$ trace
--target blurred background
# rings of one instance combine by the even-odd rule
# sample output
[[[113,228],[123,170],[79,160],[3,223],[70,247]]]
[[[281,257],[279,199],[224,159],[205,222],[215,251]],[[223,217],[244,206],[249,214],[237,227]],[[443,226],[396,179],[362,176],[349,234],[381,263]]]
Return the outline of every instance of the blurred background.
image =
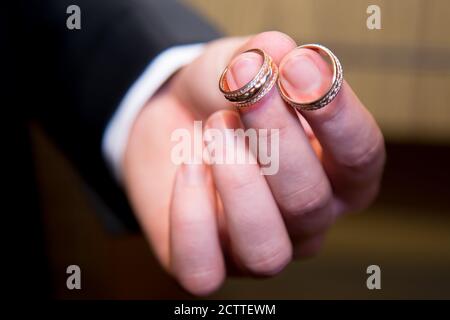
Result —
[[[450,0],[398,0],[394,1],[336,0],[184,0],[228,35],[245,35],[270,30],[277,30],[287,33],[299,43],[318,42],[330,47],[344,64],[346,78],[381,126],[387,140],[388,160],[380,197],[371,208],[362,213],[343,217],[332,230],[320,255],[314,259],[292,263],[279,277],[271,279],[230,279],[212,298],[334,299],[359,298],[379,299],[386,298],[450,298]],[[52,296],[59,298],[190,298],[158,266],[142,236],[116,233],[106,230],[93,205],[85,186],[69,164],[37,126],[33,131],[35,156],[47,251],[52,279]],[[66,290],[66,266],[76,264],[81,267],[83,290]],[[370,291],[366,287],[366,267],[372,264],[381,266],[382,289]],[[381,8],[382,30],[369,30],[366,25],[367,7],[374,4]]]

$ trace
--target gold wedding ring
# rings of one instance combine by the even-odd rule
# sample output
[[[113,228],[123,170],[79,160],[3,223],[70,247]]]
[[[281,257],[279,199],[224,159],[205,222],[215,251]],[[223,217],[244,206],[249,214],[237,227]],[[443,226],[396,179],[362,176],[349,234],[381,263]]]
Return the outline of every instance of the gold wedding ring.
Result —
[[[333,69],[332,83],[329,89],[324,95],[317,99],[313,101],[307,102],[298,102],[289,97],[282,85],[279,78],[277,83],[280,94],[285,101],[291,106],[300,110],[314,110],[322,108],[329,104],[332,100],[336,97],[340,90],[343,82],[343,69],[341,64],[337,57],[333,54],[331,50],[319,44],[306,44],[298,47],[297,49],[302,48],[312,49],[322,55],[327,57],[330,61]]]
[[[229,66],[226,67],[222,73],[219,82],[219,88],[226,99],[233,103],[236,107],[241,108],[249,106],[261,100],[271,89],[275,83],[278,77],[278,69],[272,58],[261,49],[251,49],[244,52],[253,52],[263,56],[263,63],[258,72],[253,79],[240,88],[232,91],[230,89],[226,79],[226,75],[229,70]]]

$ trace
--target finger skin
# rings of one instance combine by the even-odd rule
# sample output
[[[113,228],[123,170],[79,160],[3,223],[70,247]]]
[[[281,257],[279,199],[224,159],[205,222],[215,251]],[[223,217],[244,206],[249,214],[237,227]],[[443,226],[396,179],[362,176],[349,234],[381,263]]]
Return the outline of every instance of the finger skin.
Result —
[[[181,127],[189,128],[192,124],[192,119],[183,106],[172,96],[165,94],[158,94],[145,106],[133,125],[123,161],[123,184],[134,212],[144,234],[148,240],[158,260],[165,269],[169,269],[169,210],[175,174],[177,168],[171,159],[171,151],[173,144],[171,137],[172,132]],[[176,118],[167,115],[177,114]]]
[[[215,162],[212,166],[214,181],[222,202],[232,251],[239,260],[238,264],[242,265],[251,272],[258,275],[273,275],[281,271],[291,259],[292,253],[291,243],[276,203],[264,178],[260,173],[260,169],[257,163],[228,163],[222,164]],[[210,129],[218,129],[222,133],[226,129],[233,129],[242,128],[238,114],[233,111],[218,111],[208,119],[205,131],[207,136]],[[229,140],[224,143],[224,154],[235,150]],[[247,148],[239,150],[250,157],[250,153]]]
[[[294,110],[285,104],[277,90],[273,88],[265,98],[250,107],[241,109],[241,119],[247,128],[266,129],[278,129],[280,134],[279,147],[279,170],[276,174],[265,176],[284,217],[292,238],[299,237],[303,238],[307,235],[312,235],[325,229],[333,222],[333,213],[331,209],[332,192],[330,184],[320,161],[310,143],[309,137],[302,127],[298,117]],[[262,63],[262,58],[255,53],[249,52],[236,56],[231,63],[227,79],[231,90],[235,90],[244,85],[252,79],[258,71]],[[248,42],[242,49],[243,50],[254,47],[261,48],[267,52],[277,63],[296,46],[294,42],[279,34],[273,33],[257,35]]]
[[[212,188],[211,177],[207,173],[205,165],[199,164],[182,164],[176,175],[170,211],[170,261],[171,271],[185,289],[194,294],[203,296],[209,294],[218,289],[225,277],[224,261],[220,247],[216,217],[215,196]]]
[[[181,100],[192,113],[196,119],[201,119],[206,120],[206,118],[216,111],[224,109],[234,109],[223,96],[218,88],[218,81],[221,73],[237,50],[245,43],[247,38],[242,38],[227,38],[218,40],[206,45],[205,52],[197,59],[180,71],[175,82],[174,87],[176,96]]]
[[[318,110],[310,111],[301,111],[302,116],[307,120],[323,149],[323,160],[324,166],[333,186],[334,191],[347,206],[341,210],[362,208],[372,201],[377,192],[385,158],[384,142],[382,134],[372,116],[355,95],[348,84],[344,81],[341,90],[335,99],[327,106]],[[315,51],[308,49],[295,49],[284,57],[280,65],[280,80],[288,94],[296,101],[309,101],[319,98],[331,84],[332,71],[326,61]]]

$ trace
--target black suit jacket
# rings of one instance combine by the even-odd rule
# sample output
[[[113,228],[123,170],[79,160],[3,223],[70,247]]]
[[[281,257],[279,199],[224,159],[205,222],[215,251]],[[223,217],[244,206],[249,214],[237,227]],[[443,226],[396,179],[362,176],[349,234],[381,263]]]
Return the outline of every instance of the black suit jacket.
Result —
[[[206,22],[186,7],[173,0],[70,0],[16,1],[1,10],[0,26],[3,44],[3,78],[8,84],[3,94],[3,102],[8,101],[7,129],[10,155],[7,166],[16,169],[9,183],[11,194],[11,204],[16,206],[16,213],[10,215],[10,221],[6,223],[21,231],[11,252],[10,265],[14,277],[20,277],[20,268],[37,265],[36,261],[46,261],[42,256],[37,254],[42,248],[41,234],[36,230],[39,223],[36,213],[36,191],[32,176],[32,166],[27,124],[30,119],[36,119],[72,162],[85,180],[122,222],[126,227],[135,228],[136,224],[124,194],[114,179],[101,154],[101,141],[106,125],[129,87],[156,55],[165,49],[175,45],[208,41],[218,36],[217,32]],[[69,30],[66,25],[67,7],[74,4],[81,8],[81,30]],[[25,283],[30,291],[33,286],[27,279]],[[13,282],[20,283],[20,278],[13,278]],[[29,253],[29,256],[22,257],[22,253]]]

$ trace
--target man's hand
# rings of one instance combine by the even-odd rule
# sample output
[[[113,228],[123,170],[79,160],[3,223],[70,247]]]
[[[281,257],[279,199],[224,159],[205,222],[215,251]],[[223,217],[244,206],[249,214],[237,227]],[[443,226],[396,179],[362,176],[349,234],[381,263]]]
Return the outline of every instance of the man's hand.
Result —
[[[238,114],[223,97],[218,89],[218,79],[223,69],[232,61],[227,79],[232,89],[237,89],[253,78],[262,63],[260,56],[250,53],[238,54],[248,49],[261,48],[271,55],[279,67],[282,84],[291,96],[302,101],[315,99],[325,92],[331,83],[331,71],[328,65],[316,52],[306,49],[296,49],[296,43],[289,37],[279,32],[267,32],[248,38],[229,38],[216,41],[208,45],[202,56],[184,68],[155,96],[150,100],[137,119],[130,135],[123,164],[125,187],[140,224],[162,265],[190,292],[200,295],[209,294],[218,288],[224,280],[226,269],[246,275],[272,276],[279,272],[295,257],[306,257],[314,254],[320,249],[325,233],[339,215],[367,207],[377,194],[382,173],[385,156],[383,137],[373,118],[361,103],[346,82],[335,100],[322,109],[302,112],[300,117],[290,106],[285,104],[275,88],[253,107]],[[171,134],[175,129],[184,128],[192,130],[194,120],[205,120],[207,127],[220,129],[231,128],[255,128],[280,129],[279,171],[276,175],[261,176],[258,164],[196,165],[184,165],[177,167],[171,160]]]

